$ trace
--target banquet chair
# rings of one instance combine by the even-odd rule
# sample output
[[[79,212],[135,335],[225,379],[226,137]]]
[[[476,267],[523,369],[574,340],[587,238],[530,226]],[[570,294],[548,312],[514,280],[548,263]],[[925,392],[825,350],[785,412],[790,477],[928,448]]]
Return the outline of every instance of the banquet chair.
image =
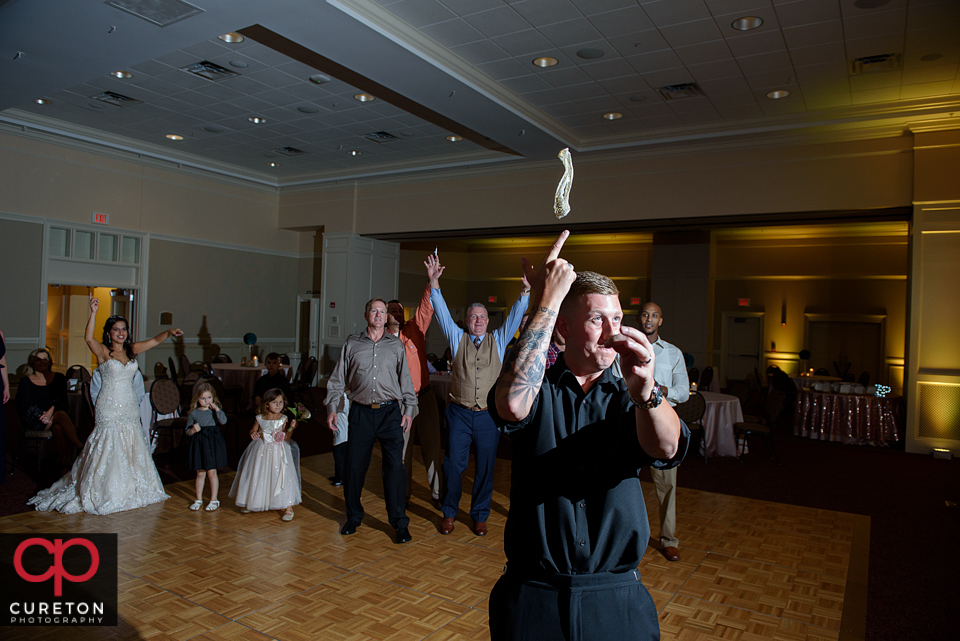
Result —
[[[89,383],[91,379],[91,373],[84,365],[72,365],[67,369],[65,376],[67,380],[76,379],[80,383]]]
[[[168,357],[169,377],[173,382],[177,383],[179,378],[175,361],[172,357]]]
[[[280,361],[281,365],[290,365],[290,360],[289,355],[285,354],[280,354]]]
[[[706,366],[701,374],[699,383],[697,387],[703,390],[709,391],[709,387],[713,380],[714,371],[712,366]]]
[[[232,363],[232,360],[230,356],[224,353],[221,353],[213,358],[213,363]]]
[[[16,469],[21,450],[25,447],[35,447],[37,456],[37,472],[39,476],[41,470],[42,460],[42,447],[43,443],[51,440],[53,436],[53,432],[49,429],[45,430],[27,430],[28,424],[21,419],[21,431],[19,440],[14,454],[13,465],[9,473],[12,475]],[[4,408],[0,405],[0,412]]]
[[[699,383],[700,374],[699,369],[695,367],[687,368],[688,378],[688,382],[693,383]]]
[[[161,430],[168,431],[171,441],[171,450],[175,441],[174,432],[185,429],[187,423],[186,418],[178,416],[165,419],[157,420],[157,416],[180,413],[180,391],[174,381],[170,379],[156,379],[150,387],[150,401],[152,409],[150,433],[151,442],[158,440]],[[182,444],[185,439],[180,439]]]
[[[868,386],[870,383],[870,379],[871,377],[869,371],[863,371],[857,381],[858,385]]]
[[[319,367],[319,363],[316,358],[311,356],[306,362],[301,371],[301,375],[300,379],[294,381],[293,395],[295,399],[301,402],[312,411],[316,411],[316,407],[312,393],[312,386]],[[307,401],[303,401],[304,397],[306,397]]]
[[[830,376],[830,373],[828,369],[823,367],[822,367],[815,369],[815,375],[818,376]]]
[[[784,402],[784,397],[782,393],[774,388],[768,391],[764,404],[763,422],[750,422],[746,421],[735,423],[733,427],[736,434],[738,458],[742,463],[747,436],[758,435],[763,437],[765,446],[771,456],[780,466],[780,461],[772,440],[772,430],[781,412]]]
[[[180,374],[184,377],[191,372],[193,368],[189,359],[185,354],[181,354],[180,359]]]
[[[700,393],[692,392],[687,401],[677,404],[674,408],[677,414],[689,428],[692,436],[696,436],[698,442],[703,448],[704,461],[707,462],[707,451],[704,438],[705,434],[702,422],[706,407],[705,399]]]
[[[179,386],[179,392],[182,402],[183,407],[185,410],[192,397],[194,387],[201,377],[201,372],[191,371],[188,370]]]

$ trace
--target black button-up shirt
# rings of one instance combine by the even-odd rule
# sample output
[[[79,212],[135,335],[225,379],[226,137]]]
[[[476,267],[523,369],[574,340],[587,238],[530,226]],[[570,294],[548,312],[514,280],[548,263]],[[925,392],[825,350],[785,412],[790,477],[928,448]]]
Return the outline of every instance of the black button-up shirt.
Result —
[[[648,455],[638,443],[633,402],[624,382],[607,369],[586,394],[561,357],[548,372],[528,416],[519,423],[508,423],[496,414],[495,387],[488,397],[490,414],[502,433],[510,435],[513,453],[509,515],[504,534],[509,571],[524,575],[574,575],[635,570],[648,544],[650,531],[638,471],[645,465],[667,470],[679,464],[685,456],[690,433],[683,423],[677,456],[669,460],[657,460]]]

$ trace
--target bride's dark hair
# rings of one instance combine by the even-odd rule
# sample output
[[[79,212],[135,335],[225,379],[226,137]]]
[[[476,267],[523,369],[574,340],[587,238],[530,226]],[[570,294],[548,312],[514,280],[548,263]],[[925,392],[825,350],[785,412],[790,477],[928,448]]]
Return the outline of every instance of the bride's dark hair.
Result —
[[[135,355],[133,351],[130,326],[126,318],[118,315],[109,317],[105,322],[103,330],[102,343],[112,352],[113,343],[110,337],[110,332],[113,326],[119,321],[123,321],[127,330],[127,335],[122,347],[129,360],[135,359]]]

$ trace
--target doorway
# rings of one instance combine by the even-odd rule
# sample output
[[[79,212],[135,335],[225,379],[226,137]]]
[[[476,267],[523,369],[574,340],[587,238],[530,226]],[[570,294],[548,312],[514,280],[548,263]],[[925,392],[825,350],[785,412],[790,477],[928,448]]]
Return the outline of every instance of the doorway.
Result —
[[[51,353],[55,371],[65,372],[71,365],[80,364],[91,370],[96,369],[97,361],[85,343],[85,331],[89,316],[89,296],[91,292],[100,302],[96,320],[95,338],[100,341],[103,326],[108,317],[116,315],[122,316],[128,320],[128,329],[131,336],[135,336],[137,293],[134,289],[113,288],[109,287],[48,284],[47,292],[45,345]]]
[[[807,348],[811,353],[809,368],[825,368],[833,375],[841,377],[852,374],[858,380],[865,372],[869,377],[869,383],[884,383],[883,316],[852,316],[848,317],[807,314]]]
[[[722,316],[722,332],[721,339],[723,376],[724,386],[728,380],[746,380],[750,374],[759,373],[762,355],[763,335],[763,312],[724,312]]]

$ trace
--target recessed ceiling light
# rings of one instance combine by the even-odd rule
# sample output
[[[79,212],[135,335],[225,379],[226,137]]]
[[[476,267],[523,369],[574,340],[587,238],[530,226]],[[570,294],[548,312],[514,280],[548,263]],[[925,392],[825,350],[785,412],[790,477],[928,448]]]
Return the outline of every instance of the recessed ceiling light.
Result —
[[[51,101],[47,99],[43,98],[38,98],[34,100],[35,103],[39,105],[46,105],[51,103]]]
[[[175,134],[167,134],[166,137],[167,139],[175,141],[181,141],[185,138],[182,136]]]
[[[935,61],[940,59],[944,56],[939,53],[933,53],[922,56],[919,60],[927,62]]]
[[[331,82],[331,78],[325,75],[321,74],[317,74],[309,77],[309,81],[313,83],[318,85],[327,83]]]
[[[237,68],[246,68],[249,66],[248,63],[242,60],[233,60],[229,62],[230,65]]]
[[[756,16],[748,16],[746,17],[742,17],[732,22],[731,25],[734,29],[742,31],[748,31],[760,27],[763,23],[763,19]]]
[[[228,43],[239,43],[244,41],[244,37],[238,33],[234,32],[230,32],[217,37],[221,40]]]
[[[110,73],[110,75],[116,78],[121,79],[128,79],[133,77],[133,74],[131,72],[119,70],[120,71],[115,71]]]
[[[457,135],[450,135],[445,137],[446,140],[452,142],[457,142],[462,140],[462,137]]]
[[[272,167],[277,167],[281,166],[280,163],[274,162],[266,162],[267,166]]]
[[[622,118],[622,114],[618,112],[611,112],[603,114],[603,118],[609,120],[614,120]]]
[[[584,48],[577,51],[576,54],[579,57],[583,59],[596,59],[604,56],[606,54],[603,50],[596,48]]]
[[[248,118],[248,122],[249,121],[255,124],[261,124],[266,123],[266,118],[254,116]]]
[[[533,60],[532,63],[536,66],[544,68],[554,66],[559,63],[558,59],[550,57],[540,57]]]
[[[790,95],[790,91],[786,90],[775,90],[766,94],[766,97],[773,99],[781,99],[786,97]]]
[[[361,102],[371,102],[377,99],[373,95],[365,93],[358,93],[353,96],[354,99]]]
[[[300,113],[312,114],[318,113],[319,109],[312,105],[303,105],[296,108]]]
[[[362,152],[357,150],[352,150],[348,152],[348,155],[353,156],[358,156],[362,154]]]

